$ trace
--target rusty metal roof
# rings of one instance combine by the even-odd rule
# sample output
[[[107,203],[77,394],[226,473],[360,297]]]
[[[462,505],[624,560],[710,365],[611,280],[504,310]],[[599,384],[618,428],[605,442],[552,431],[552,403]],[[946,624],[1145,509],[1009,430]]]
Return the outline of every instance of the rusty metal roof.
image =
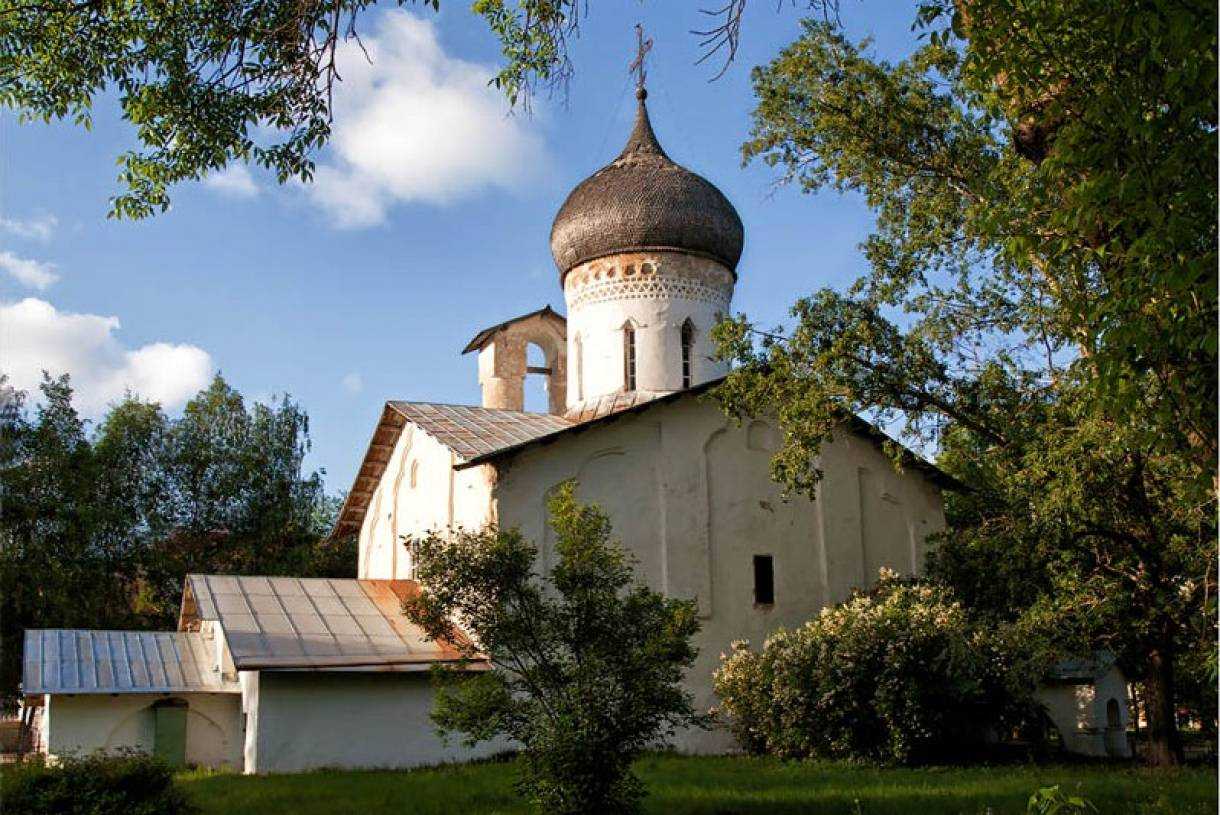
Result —
[[[711,257],[734,272],[743,251],[744,225],[732,204],[714,184],[671,160],[662,149],[652,128],[641,88],[635,125],[627,144],[618,158],[579,184],[568,197],[557,214],[551,231],[551,250],[562,279],[574,266],[617,252],[668,249]]]
[[[453,644],[426,640],[424,632],[405,617],[400,606],[419,589],[415,581],[243,576],[188,575],[179,627],[190,630],[203,620],[217,620],[223,630],[235,665],[239,670],[286,668],[329,668],[371,666],[425,666],[440,662],[456,662],[462,657]]]
[[[639,406],[672,393],[639,390],[609,394],[591,400],[587,400],[576,407],[568,410],[564,415],[572,424],[580,424]]]
[[[406,420],[388,401],[384,407],[351,488],[346,496],[331,537],[339,537],[358,533],[373,495],[389,461]]]
[[[551,414],[456,405],[394,401],[389,403],[406,419],[447,447],[463,460],[485,455],[570,427],[573,423],[564,417]]]
[[[227,680],[213,668],[214,645],[197,632],[157,632],[42,629],[25,631],[22,691],[26,694],[97,693],[174,693],[187,692],[240,693],[237,680]]]
[[[514,447],[572,426],[572,420],[557,415],[459,405],[400,401],[388,401],[385,406],[357,475],[340,511],[332,537],[358,533],[374,493],[400,435],[408,421],[449,449],[462,461]]]

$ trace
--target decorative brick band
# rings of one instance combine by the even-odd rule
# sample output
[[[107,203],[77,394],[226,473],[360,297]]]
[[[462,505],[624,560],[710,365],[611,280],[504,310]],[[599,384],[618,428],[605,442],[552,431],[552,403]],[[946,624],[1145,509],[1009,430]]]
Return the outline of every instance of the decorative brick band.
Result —
[[[675,253],[631,253],[600,258],[571,270],[565,278],[565,298],[570,310],[586,304],[617,300],[677,298],[711,303],[727,311],[735,282],[732,273],[716,262],[705,258]]]

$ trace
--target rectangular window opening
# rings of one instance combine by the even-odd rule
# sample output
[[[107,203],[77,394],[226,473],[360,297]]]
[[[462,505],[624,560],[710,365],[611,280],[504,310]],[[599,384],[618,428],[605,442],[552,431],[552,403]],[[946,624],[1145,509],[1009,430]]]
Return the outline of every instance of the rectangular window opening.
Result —
[[[754,601],[756,606],[769,606],[774,604],[774,577],[773,558],[769,555],[754,555],[753,560],[754,586]]]

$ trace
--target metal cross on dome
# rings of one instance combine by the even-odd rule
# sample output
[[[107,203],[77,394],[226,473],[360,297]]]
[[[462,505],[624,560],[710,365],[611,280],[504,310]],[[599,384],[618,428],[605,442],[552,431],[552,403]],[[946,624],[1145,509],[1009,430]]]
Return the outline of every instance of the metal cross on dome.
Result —
[[[637,53],[635,58],[629,66],[629,71],[635,72],[637,76],[637,91],[643,91],[645,87],[646,75],[646,66],[645,62],[647,53],[652,49],[653,42],[651,38],[645,39],[643,25],[638,22],[635,26],[637,37]]]

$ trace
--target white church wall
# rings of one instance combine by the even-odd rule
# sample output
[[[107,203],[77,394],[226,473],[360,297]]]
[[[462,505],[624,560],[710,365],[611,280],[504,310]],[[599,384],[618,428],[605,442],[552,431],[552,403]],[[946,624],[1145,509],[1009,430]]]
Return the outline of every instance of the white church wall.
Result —
[[[247,773],[286,773],[321,768],[401,768],[467,760],[503,751],[507,746],[499,741],[466,749],[454,738],[446,745],[429,718],[434,696],[427,672],[372,672],[262,671],[257,680],[257,728],[252,733],[253,747],[247,747]]]
[[[358,577],[377,579],[407,579],[411,573],[410,556],[403,544],[403,536],[416,536],[457,525],[479,528],[490,520],[490,489],[485,468],[453,471],[454,456],[450,450],[409,422],[401,433],[388,465],[381,477],[363,522],[359,538],[359,560]]]
[[[758,646],[775,628],[799,626],[825,606],[876,580],[876,568],[883,565],[908,574],[921,569],[925,535],[944,527],[939,490],[916,470],[898,475],[873,442],[845,433],[825,448],[821,465],[825,474],[816,503],[800,497],[784,502],[781,488],[769,478],[769,460],[780,441],[775,427],[767,422],[729,423],[714,405],[689,397],[527,450],[503,466],[495,492],[502,524],[519,527],[529,538],[542,542],[543,568],[553,562],[551,536],[545,525],[545,495],[564,479],[578,478],[581,498],[601,504],[613,521],[615,533],[639,560],[638,571],[646,583],[673,596],[698,598],[703,627],[698,639],[701,654],[688,679],[701,709],[714,705],[710,676],[732,640],[747,638]],[[774,568],[774,604],[754,604],[754,555],[770,555]],[[696,751],[718,751],[732,746],[726,733],[683,733],[677,746]]]
[[[816,503],[825,542],[823,572],[828,604],[838,603],[847,598],[852,589],[875,584],[881,566],[905,574],[917,574],[923,570],[927,536],[944,528],[943,503],[939,488],[917,470],[909,469],[900,474],[874,441],[846,430],[823,448],[819,465],[824,473]]]
[[[154,716],[152,705],[170,697],[188,702],[186,763],[204,767],[240,767],[242,763],[242,743],[240,697],[236,694],[185,694],[88,694],[47,696],[43,722],[46,753],[52,758],[68,755],[83,755],[98,751],[132,750],[152,753],[154,744]]]
[[[691,360],[692,385],[726,374],[727,366],[711,359],[714,350],[709,331],[728,312],[734,276],[723,266],[708,259],[671,252],[624,253],[581,264],[567,274],[564,287],[568,310],[568,376],[567,401],[569,406],[624,390],[624,326],[630,322],[636,333],[636,390],[665,392],[683,388],[681,331],[683,323],[689,319],[694,327]]]

